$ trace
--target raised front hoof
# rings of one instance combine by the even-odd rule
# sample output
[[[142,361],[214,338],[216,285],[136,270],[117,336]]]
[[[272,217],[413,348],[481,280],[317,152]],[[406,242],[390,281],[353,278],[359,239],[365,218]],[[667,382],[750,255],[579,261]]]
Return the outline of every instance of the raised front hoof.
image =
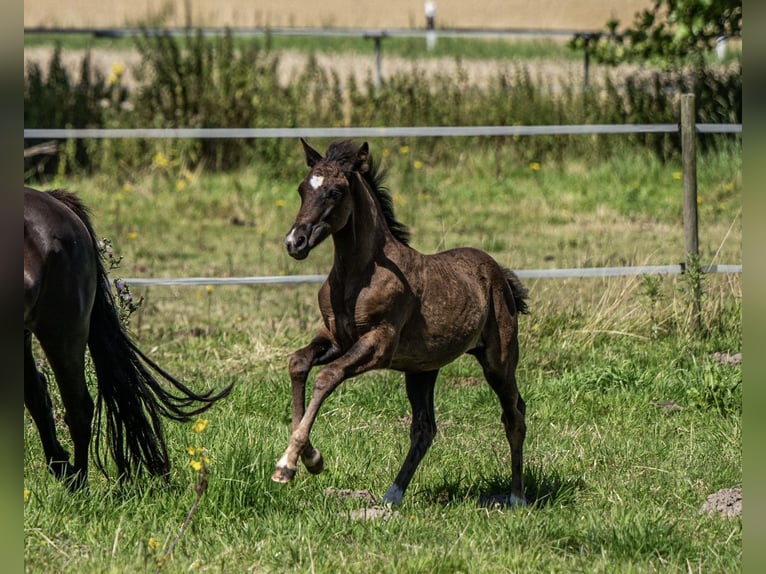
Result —
[[[312,474],[320,474],[324,469],[324,463],[323,458],[321,454],[318,450],[314,449],[313,456],[302,456],[301,459],[308,472]]]
[[[275,470],[272,476],[272,481],[279,483],[287,483],[293,480],[297,472],[297,468],[282,467],[278,466]]]

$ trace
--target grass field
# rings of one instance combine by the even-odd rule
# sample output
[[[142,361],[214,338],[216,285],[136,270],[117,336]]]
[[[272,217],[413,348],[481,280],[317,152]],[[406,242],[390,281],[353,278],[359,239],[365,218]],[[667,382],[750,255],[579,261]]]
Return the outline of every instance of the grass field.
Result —
[[[688,279],[647,277],[529,281],[531,314],[522,318],[519,384],[529,412],[525,479],[530,507],[512,510],[485,500],[510,491],[510,456],[499,419],[500,410],[476,363],[467,356],[442,370],[436,393],[437,437],[399,508],[376,520],[355,519],[367,499],[340,496],[340,490],[365,491],[379,499],[391,483],[408,447],[408,407],[400,373],[374,372],[344,383],[325,404],[311,435],[325,457],[326,471],[317,477],[301,471],[290,486],[272,484],[270,474],[289,437],[288,353],[307,342],[318,324],[314,285],[134,288],[146,300],[130,324],[139,345],[168,370],[198,389],[236,383],[233,395],[209,413],[207,429],[196,434],[190,425],[166,425],[174,467],[168,484],[147,480],[120,487],[92,472],[89,493],[70,495],[46,472],[35,428],[25,415],[25,559],[28,572],[152,572],[176,538],[194,500],[198,472],[190,466],[189,448],[203,447],[209,457],[209,484],[198,509],[161,571],[260,572],[729,572],[741,569],[742,521],[698,514],[708,493],[741,485],[741,366],[716,362],[714,353],[733,355],[741,350],[741,285],[739,275],[704,277],[704,333],[690,331]],[[563,164],[506,164],[498,171],[495,158],[467,151],[457,165],[430,165],[420,157],[416,140],[406,147],[374,139],[370,149],[389,166],[397,216],[411,228],[414,247],[426,252],[462,245],[480,246],[512,269],[674,263],[683,259],[680,166],[630,151],[600,167],[574,157]],[[325,273],[332,261],[329,243],[301,263],[289,259],[281,243],[299,205],[295,188],[304,174],[300,146],[295,142],[295,180],[265,180],[257,167],[235,174],[194,173],[156,157],[129,182],[98,177],[54,182],[81,194],[91,207],[99,235],[109,237],[124,261],[115,276],[221,276]],[[699,161],[701,263],[741,263],[741,149],[735,145]]]
[[[118,27],[145,24],[183,26],[190,21],[194,26],[213,27],[220,26],[245,27],[249,26],[294,27],[423,28],[425,24],[423,1],[393,0],[388,2],[366,3],[362,10],[356,3],[345,0],[326,0],[320,4],[303,0],[262,0],[255,5],[239,0],[201,0],[191,3],[174,0],[148,0],[139,4],[116,0],[101,2],[93,0],[74,0],[64,4],[43,0],[24,4],[24,27]],[[436,22],[438,27],[558,29],[577,30],[602,29],[610,18],[615,17],[626,23],[632,21],[635,12],[650,5],[649,0],[594,1],[567,1],[543,0],[533,3],[517,0],[483,0],[477,3],[437,2]]]

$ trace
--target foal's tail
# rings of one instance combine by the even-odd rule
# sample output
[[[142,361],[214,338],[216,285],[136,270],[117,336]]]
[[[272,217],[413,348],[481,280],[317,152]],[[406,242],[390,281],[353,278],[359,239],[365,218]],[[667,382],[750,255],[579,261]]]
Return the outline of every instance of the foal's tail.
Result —
[[[201,394],[195,393],[161,368],[144,354],[132,341],[121,323],[101,256],[97,252],[97,286],[91,318],[88,345],[95,368],[98,385],[94,448],[97,467],[106,475],[106,469],[101,455],[102,415],[106,420],[106,435],[108,447],[121,478],[129,478],[143,467],[156,476],[168,474],[170,464],[162,426],[162,416],[181,421],[186,421],[209,408],[217,401],[230,393],[233,383],[215,395],[211,390]],[[88,229],[93,240],[93,248],[97,251],[97,240],[86,208],[76,196],[62,191],[55,191],[50,193],[75,212]],[[152,370],[171,385],[163,385],[152,375]]]
[[[510,287],[517,313],[526,314],[529,312],[527,303],[528,291],[514,272],[508,269],[504,269],[506,278]]]

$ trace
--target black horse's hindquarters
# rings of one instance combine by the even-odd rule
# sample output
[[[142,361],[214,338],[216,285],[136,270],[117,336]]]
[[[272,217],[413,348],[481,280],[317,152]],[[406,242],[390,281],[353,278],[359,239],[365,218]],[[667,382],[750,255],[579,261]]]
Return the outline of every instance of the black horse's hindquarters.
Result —
[[[47,462],[52,472],[75,488],[87,483],[88,456],[94,408],[85,380],[85,348],[89,348],[95,368],[99,391],[96,407],[96,464],[106,474],[99,447],[102,431],[101,418],[105,419],[105,434],[120,477],[128,478],[143,466],[154,475],[165,475],[170,467],[162,426],[162,416],[184,421],[204,411],[231,391],[231,385],[215,395],[210,391],[200,394],[193,392],[146,357],[130,340],[121,322],[98,250],[96,238],[85,206],[75,195],[60,190],[45,192],[24,188],[24,257],[25,307],[24,352],[25,369],[24,388],[25,403],[38,428]],[[74,448],[74,464],[69,463],[69,454],[58,441],[45,377],[38,371],[32,352],[32,333],[39,340],[54,373],[61,396]],[[169,383],[173,391],[158,382],[152,373],[156,373]]]

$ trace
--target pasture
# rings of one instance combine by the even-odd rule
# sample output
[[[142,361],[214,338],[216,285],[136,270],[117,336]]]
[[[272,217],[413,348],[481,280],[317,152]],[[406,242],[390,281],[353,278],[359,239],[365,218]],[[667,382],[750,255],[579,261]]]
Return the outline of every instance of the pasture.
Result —
[[[441,371],[435,393],[437,436],[399,508],[378,510],[374,505],[388,488],[408,448],[409,407],[401,374],[381,370],[346,382],[324,403],[311,437],[325,457],[325,472],[315,477],[301,469],[291,485],[274,484],[269,478],[289,436],[290,396],[287,356],[310,340],[318,324],[317,285],[133,287],[134,296],[145,298],[129,324],[140,347],[164,368],[196,389],[235,385],[232,395],[204,415],[207,425],[166,424],[172,467],[169,483],[150,478],[120,486],[91,469],[89,492],[70,494],[47,473],[33,421],[25,414],[24,495],[24,552],[27,570],[66,572],[187,571],[230,572],[731,572],[741,568],[742,520],[698,513],[709,493],[742,485],[741,365],[724,360],[741,351],[741,278],[737,275],[704,276],[703,332],[691,331],[688,279],[684,276],[549,280],[528,280],[530,314],[520,318],[519,388],[527,404],[525,488],[530,507],[508,508],[499,503],[510,491],[510,456],[496,400],[474,359],[465,356]],[[454,165],[430,164],[416,140],[405,142],[370,140],[371,153],[387,167],[397,217],[411,228],[413,246],[426,253],[466,244],[484,249],[511,269],[678,263],[683,257],[681,165],[630,150],[598,166],[573,156],[562,162],[502,163],[492,154],[465,150]],[[295,189],[306,170],[298,141],[286,162],[294,166],[294,179],[267,180],[257,165],[231,175],[194,172],[157,154],[134,179],[119,181],[102,176],[56,180],[53,185],[77,192],[90,207],[98,236],[111,238],[114,253],[125,258],[112,277],[238,276],[325,273],[331,265],[331,246],[323,244],[304,261],[291,260],[282,243],[300,203]],[[741,263],[741,148],[736,142],[698,160],[701,263]],[[195,501],[195,487],[203,494],[185,530],[180,530]],[[67,437],[59,403],[55,403],[62,436]]]

